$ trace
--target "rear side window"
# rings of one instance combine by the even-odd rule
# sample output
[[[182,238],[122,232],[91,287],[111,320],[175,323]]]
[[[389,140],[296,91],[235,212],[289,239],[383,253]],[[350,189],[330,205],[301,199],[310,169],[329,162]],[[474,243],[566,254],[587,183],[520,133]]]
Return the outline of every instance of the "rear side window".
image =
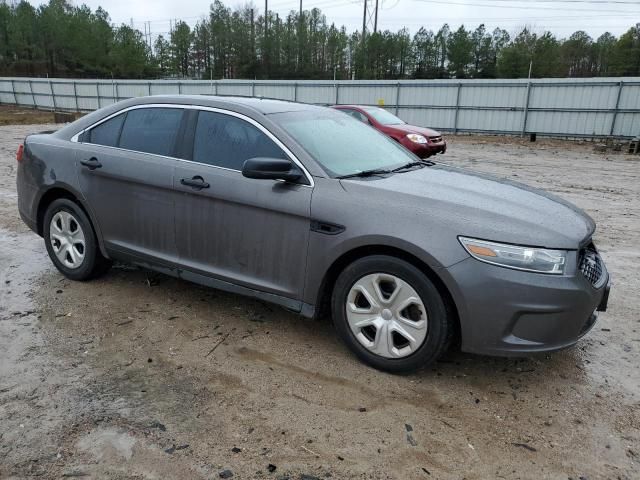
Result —
[[[114,147],[117,146],[123,122],[126,114],[121,114],[104,122],[90,130],[87,136],[84,140],[85,142],[95,144]]]
[[[130,150],[160,155],[171,156],[173,151],[184,110],[179,108],[143,108],[131,110],[127,113],[120,138],[119,147]]]
[[[193,161],[236,170],[241,170],[245,160],[256,157],[266,157],[287,159],[285,152],[279,147],[265,134],[257,128],[244,120],[229,115],[212,112],[200,111],[198,117],[194,142]]]

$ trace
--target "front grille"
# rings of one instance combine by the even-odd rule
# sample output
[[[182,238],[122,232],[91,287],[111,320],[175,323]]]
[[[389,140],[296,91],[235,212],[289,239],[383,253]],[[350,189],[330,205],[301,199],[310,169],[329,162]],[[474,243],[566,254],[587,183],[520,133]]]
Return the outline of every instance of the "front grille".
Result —
[[[435,136],[433,137],[429,137],[429,140],[434,143],[438,143],[442,141],[442,136]]]
[[[580,270],[587,280],[595,287],[601,279],[603,272],[603,267],[601,258],[593,246],[591,245],[581,250],[580,261]]]

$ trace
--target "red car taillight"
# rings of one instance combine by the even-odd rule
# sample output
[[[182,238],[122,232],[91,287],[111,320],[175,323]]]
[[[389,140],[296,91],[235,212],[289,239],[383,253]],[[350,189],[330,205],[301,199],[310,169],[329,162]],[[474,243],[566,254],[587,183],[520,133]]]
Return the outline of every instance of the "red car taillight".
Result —
[[[20,144],[16,153],[16,160],[19,162],[21,162],[23,158],[24,149],[24,145],[22,144]]]

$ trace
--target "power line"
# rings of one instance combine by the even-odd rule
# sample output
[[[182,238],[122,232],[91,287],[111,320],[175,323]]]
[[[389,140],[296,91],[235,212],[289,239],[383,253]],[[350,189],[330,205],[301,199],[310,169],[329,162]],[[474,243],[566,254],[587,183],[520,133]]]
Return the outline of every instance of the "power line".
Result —
[[[493,4],[493,5],[483,3],[437,0],[412,0],[423,3],[438,4],[451,5],[468,6],[484,8],[498,8],[498,5]],[[545,10],[563,11],[565,12],[572,9],[574,7],[557,8],[551,7],[507,5],[500,5],[499,8],[505,8],[527,10],[540,10],[542,7]],[[602,9],[581,9],[582,12],[602,12]],[[610,10],[606,10],[611,13],[629,13],[628,11]],[[483,0],[486,1],[497,1],[495,0]],[[637,8],[640,8],[639,4]]]

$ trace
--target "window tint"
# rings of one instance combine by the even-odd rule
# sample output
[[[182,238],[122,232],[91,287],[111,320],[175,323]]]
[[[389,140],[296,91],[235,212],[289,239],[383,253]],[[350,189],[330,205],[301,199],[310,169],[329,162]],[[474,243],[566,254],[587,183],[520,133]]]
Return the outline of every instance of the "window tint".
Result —
[[[117,146],[122,124],[126,115],[124,113],[104,122],[90,130],[84,141],[88,143],[115,147]]]
[[[237,170],[241,170],[245,160],[256,157],[288,158],[282,149],[277,146],[269,137],[252,125],[241,119],[228,115],[200,110],[196,128],[193,153],[193,160],[198,162]]]
[[[143,152],[168,156],[172,155],[175,142],[183,113],[183,109],[177,108],[145,108],[131,110],[127,113],[120,139],[119,147],[126,149]]]

